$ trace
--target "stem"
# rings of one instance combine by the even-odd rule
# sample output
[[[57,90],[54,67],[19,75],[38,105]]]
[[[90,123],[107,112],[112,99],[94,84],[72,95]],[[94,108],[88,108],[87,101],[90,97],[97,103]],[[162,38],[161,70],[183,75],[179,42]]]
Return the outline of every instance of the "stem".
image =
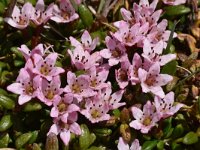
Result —
[[[187,77],[180,81],[179,82],[176,86],[174,86],[172,90],[173,90],[177,87],[183,84],[186,80],[190,78],[194,75],[200,72],[200,69],[192,73]]]
[[[105,4],[105,0],[101,0],[99,5],[97,13],[100,14]]]
[[[192,72],[185,68],[181,66],[177,65],[177,68],[179,68],[184,70],[190,74],[192,73]]]

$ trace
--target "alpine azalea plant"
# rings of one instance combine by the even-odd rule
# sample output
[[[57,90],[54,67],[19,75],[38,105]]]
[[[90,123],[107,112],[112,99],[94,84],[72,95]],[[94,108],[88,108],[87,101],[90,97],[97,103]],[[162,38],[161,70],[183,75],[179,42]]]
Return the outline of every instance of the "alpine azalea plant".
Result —
[[[24,58],[24,67],[20,69],[16,81],[7,86],[7,90],[18,95],[18,107],[15,111],[35,102],[39,103],[44,110],[43,113],[48,114],[49,121],[47,126],[44,122],[44,118],[38,121],[48,128],[45,134],[49,137],[52,133],[62,140],[64,147],[83,150],[92,148],[103,145],[107,142],[111,142],[111,149],[128,150],[140,150],[144,147],[139,145],[145,143],[144,133],[146,135],[146,139],[151,136],[150,134],[155,132],[155,138],[162,139],[164,134],[162,130],[165,121],[178,112],[185,105],[174,101],[176,97],[173,91],[166,90],[166,85],[170,84],[174,78],[172,74],[167,73],[162,69],[177,58],[175,53],[167,53],[168,42],[171,32],[168,28],[168,21],[162,17],[163,13],[163,9],[157,9],[157,5],[161,3],[157,0],[150,1],[146,0],[140,0],[138,4],[135,2],[128,7],[119,9],[122,20],[116,20],[110,24],[106,23],[107,19],[98,16],[101,10],[95,11],[91,5],[90,10],[95,14],[99,20],[106,19],[88,27],[89,20],[84,20],[82,9],[83,5],[81,0],[61,0],[51,3],[45,4],[43,0],[38,0],[34,7],[30,2],[26,2],[21,8],[17,3],[14,7],[11,16],[4,19],[12,27],[20,29],[22,33],[27,32],[30,28],[34,28],[40,34],[33,34],[32,48],[26,43],[18,47],[18,51]],[[64,40],[60,40],[58,45],[53,46],[53,39],[43,42],[47,38],[42,32],[48,32],[52,29],[60,38],[64,36]],[[100,24],[104,24],[113,30],[99,36],[97,32],[91,34]],[[184,4],[185,0],[163,0],[162,4],[175,5]],[[66,35],[59,32],[60,28],[69,28],[70,31]],[[85,123],[91,128],[84,131]],[[172,38],[178,37],[175,32]],[[62,47],[59,51],[56,47]],[[163,145],[169,146],[168,142]],[[82,22],[84,26],[79,26]],[[59,23],[62,27],[57,27]],[[76,23],[77,29],[74,29]],[[89,140],[84,143],[83,140]],[[94,133],[90,134],[89,130]],[[36,40],[37,44],[33,44]],[[59,28],[52,28],[54,26]],[[101,130],[102,127],[105,131]]]

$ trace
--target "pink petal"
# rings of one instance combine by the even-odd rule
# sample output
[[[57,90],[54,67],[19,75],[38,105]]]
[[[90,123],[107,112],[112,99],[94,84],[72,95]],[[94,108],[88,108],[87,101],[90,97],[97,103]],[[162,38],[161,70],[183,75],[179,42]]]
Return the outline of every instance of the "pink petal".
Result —
[[[81,135],[81,129],[79,125],[80,124],[78,124],[75,122],[70,125],[70,129],[69,130],[73,133],[77,135]]]
[[[60,133],[60,137],[65,145],[68,145],[70,140],[70,131],[68,130],[69,131],[65,131],[67,130],[63,131]]]
[[[7,90],[16,94],[22,94],[24,89],[21,83],[14,83],[10,85],[7,87]]]
[[[32,96],[22,94],[22,95],[19,96],[18,101],[19,105],[22,105],[27,102],[31,100]]]

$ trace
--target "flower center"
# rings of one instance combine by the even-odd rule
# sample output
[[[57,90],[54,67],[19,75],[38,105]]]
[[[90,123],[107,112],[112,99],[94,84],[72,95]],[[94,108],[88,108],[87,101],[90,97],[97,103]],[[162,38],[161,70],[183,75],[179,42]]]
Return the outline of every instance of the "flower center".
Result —
[[[80,93],[81,92],[81,88],[80,88],[79,84],[75,83],[77,84],[73,84],[72,87],[72,91],[75,93]]]
[[[64,11],[62,11],[61,16],[66,20],[68,20],[70,18],[70,14],[68,12]]]
[[[125,70],[120,69],[119,72],[119,79],[122,81],[127,81],[128,79],[128,78],[127,74]]]
[[[46,96],[47,99],[52,100],[54,97],[54,92],[52,90],[48,90]]]
[[[101,115],[101,114],[97,109],[93,109],[91,112],[91,116],[95,119],[95,118],[99,118]]]
[[[153,86],[155,82],[155,78],[151,76],[152,77],[148,77],[145,82],[148,86]]]
[[[152,119],[150,117],[146,117],[143,121],[143,125],[148,126],[151,124]]]
[[[133,39],[133,37],[130,32],[129,32],[127,36],[125,38],[126,43],[131,43]]]
[[[96,87],[97,85],[97,80],[95,79],[93,80],[92,80],[90,85],[93,87]]]
[[[19,19],[19,20],[18,24],[20,25],[24,25],[28,22],[20,16]]]
[[[44,75],[48,75],[50,71],[49,67],[46,63],[45,65],[42,65],[40,69],[40,73]]]
[[[67,110],[68,105],[62,102],[61,101],[58,105],[58,108],[59,112],[63,112]]]
[[[29,95],[31,95],[34,91],[34,89],[32,85],[27,85],[25,89],[25,93]]]
[[[120,50],[116,48],[116,49],[112,51],[112,56],[116,58],[120,57],[121,55],[121,51]]]

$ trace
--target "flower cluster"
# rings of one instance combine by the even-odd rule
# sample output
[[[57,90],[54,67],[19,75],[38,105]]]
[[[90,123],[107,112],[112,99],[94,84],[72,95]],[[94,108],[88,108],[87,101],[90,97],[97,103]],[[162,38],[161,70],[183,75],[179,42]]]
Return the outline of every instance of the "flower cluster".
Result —
[[[31,21],[37,26],[45,24],[49,19],[50,19],[58,23],[65,23],[70,22],[78,18],[79,17],[69,0],[61,0],[59,6],[53,3],[46,7],[43,0],[38,0],[35,7],[33,7],[31,3],[27,2],[25,3],[21,9],[17,6],[14,7],[11,17],[5,18],[5,21],[12,26],[19,29],[23,29],[27,27],[30,23]],[[80,4],[80,1],[77,1],[77,4]]]
[[[98,38],[92,38],[87,30],[83,31],[80,41],[73,37],[69,37],[72,48],[67,50],[71,61],[71,69],[66,72],[67,76],[67,86],[61,87],[60,75],[66,71],[62,68],[56,66],[58,55],[56,52],[50,52],[50,48],[44,48],[43,44],[37,45],[31,52],[28,47],[23,45],[19,48],[26,61],[25,67],[21,69],[17,78],[16,82],[8,86],[7,89],[12,92],[20,95],[18,102],[21,105],[33,99],[39,100],[46,105],[51,107],[50,115],[53,119],[53,124],[49,130],[48,135],[52,132],[60,136],[65,145],[68,145],[70,138],[70,133],[77,135],[81,135],[81,128],[77,122],[79,113],[84,116],[92,123],[96,123],[109,120],[111,118],[110,111],[127,104],[122,98],[124,93],[129,86],[139,85],[140,89],[144,94],[149,93],[153,95],[154,101],[147,101],[142,110],[138,107],[134,106],[131,107],[132,114],[135,119],[130,122],[129,126],[144,133],[148,133],[152,127],[154,127],[159,120],[164,119],[176,113],[183,105],[181,104],[174,105],[174,93],[172,92],[165,94],[162,87],[169,83],[174,77],[160,72],[162,66],[176,58],[176,54],[163,54],[163,50],[167,47],[170,31],[166,29],[168,23],[166,19],[159,21],[162,10],[156,10],[158,0],[154,0],[151,4],[145,0],[140,0],[139,4],[134,3],[131,11],[121,8],[121,14],[124,20],[114,22],[114,26],[118,29],[115,33],[111,32],[105,39],[106,48],[99,51],[96,48],[99,42]],[[49,5],[46,10],[43,0],[38,0],[35,8],[29,3],[24,4],[21,11],[16,5],[11,18],[4,19],[14,27],[21,29],[26,28],[31,20],[37,25],[44,24],[50,19],[59,23],[66,23],[75,20],[78,16],[69,0],[61,0],[59,6],[52,4]],[[113,92],[112,83],[108,80],[109,72],[114,68],[115,79],[119,86],[119,90]],[[121,137],[119,140],[118,149],[129,149],[129,145]],[[141,150],[138,139],[132,143],[130,149]],[[76,2],[80,5],[80,0]],[[136,48],[139,51],[135,52]]]

